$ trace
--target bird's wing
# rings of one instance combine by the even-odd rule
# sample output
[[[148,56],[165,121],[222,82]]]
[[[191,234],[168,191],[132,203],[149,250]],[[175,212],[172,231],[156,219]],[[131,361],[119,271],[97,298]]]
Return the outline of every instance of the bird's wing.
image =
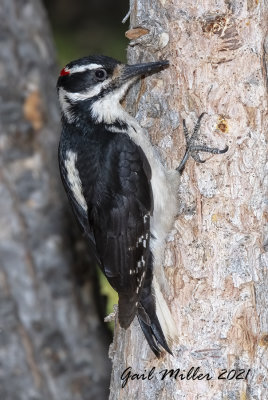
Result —
[[[128,327],[135,315],[148,264],[151,260],[150,251],[150,216],[153,210],[153,199],[151,185],[151,170],[148,162],[141,148],[134,143],[124,134],[116,134],[105,146],[101,152],[102,156],[101,172],[94,191],[97,196],[89,207],[89,221],[94,234],[97,250],[104,272],[110,283],[119,294],[119,319],[121,326]]]
[[[87,242],[89,246],[91,255],[96,262],[100,265],[101,263],[97,253],[94,235],[89,224],[87,210],[83,208],[83,207],[75,195],[74,188],[72,183],[69,178],[69,171],[67,170],[66,157],[66,153],[62,152],[61,156],[59,158],[59,166],[60,174],[63,184],[74,214],[81,230],[85,235],[87,239]],[[59,145],[59,153],[61,152],[61,148]]]

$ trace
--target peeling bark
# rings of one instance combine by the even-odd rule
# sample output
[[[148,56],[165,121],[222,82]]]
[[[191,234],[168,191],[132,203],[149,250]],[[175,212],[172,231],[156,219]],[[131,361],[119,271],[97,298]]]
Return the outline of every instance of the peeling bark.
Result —
[[[220,149],[229,144],[229,151],[223,155],[213,156],[203,155],[207,160],[205,164],[197,164],[192,160],[188,162],[181,181],[179,215],[167,243],[164,267],[170,290],[165,294],[177,324],[179,342],[173,346],[174,357],[166,355],[158,361],[151,353],[136,320],[126,332],[116,326],[113,346],[109,349],[113,364],[110,399],[140,398],[145,399],[265,399],[267,335],[267,284],[265,269],[267,262],[267,247],[264,240],[266,183],[265,176],[267,117],[267,4],[263,1],[214,1],[206,0],[201,2],[164,0],[152,1],[137,0],[132,2],[128,57],[130,63],[166,59],[170,59],[170,68],[144,80],[132,90],[127,99],[127,106],[149,133],[152,141],[168,168],[176,168],[183,154],[185,145],[182,130],[182,119],[186,118],[187,127],[193,127],[198,116],[203,112],[207,113],[202,122],[200,140]],[[199,373],[209,374],[213,379],[183,379],[169,376],[162,380],[160,370],[180,368],[185,375],[192,368],[200,367]],[[152,379],[130,379],[122,390],[121,374],[130,365],[133,373],[146,374],[155,366]],[[234,370],[229,377],[244,368],[243,379],[217,379],[222,369]]]
[[[56,91],[57,70],[55,64],[55,56],[48,24],[41,3],[35,0],[2,0],[0,10],[0,90],[1,94],[0,107],[0,256],[0,400],[74,400],[103,399],[108,397],[108,378],[110,370],[107,358],[108,342],[98,316],[93,294],[94,272],[89,273],[86,281],[81,275],[82,270],[90,267],[86,248],[74,230],[74,225],[60,181],[57,162],[57,151],[60,129],[60,122]]]

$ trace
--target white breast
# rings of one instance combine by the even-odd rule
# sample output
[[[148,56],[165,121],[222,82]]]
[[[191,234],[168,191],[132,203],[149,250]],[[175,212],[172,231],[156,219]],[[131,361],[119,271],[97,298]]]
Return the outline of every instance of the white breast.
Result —
[[[150,165],[152,173],[151,181],[154,203],[154,211],[151,220],[151,231],[155,238],[160,241],[165,241],[167,235],[172,228],[175,217],[178,211],[178,190],[180,179],[180,174],[175,170],[166,170],[145,132],[139,125],[135,119],[128,115],[127,121],[129,128],[126,132],[134,142],[141,147],[145,154]],[[126,115],[124,120],[126,121]]]

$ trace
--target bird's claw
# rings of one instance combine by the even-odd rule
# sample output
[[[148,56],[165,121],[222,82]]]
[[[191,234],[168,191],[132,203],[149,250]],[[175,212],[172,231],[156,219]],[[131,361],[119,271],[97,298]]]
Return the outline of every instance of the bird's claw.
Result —
[[[213,148],[207,147],[209,146],[195,144],[196,139],[200,128],[201,121],[205,113],[202,113],[199,117],[195,125],[192,135],[190,135],[188,130],[186,126],[185,120],[183,120],[183,130],[186,141],[186,150],[184,155],[179,166],[175,169],[179,172],[182,173],[183,170],[187,161],[190,156],[198,163],[204,163],[206,160],[201,159],[198,153],[201,152],[207,152],[213,154],[222,154],[228,151],[228,145],[223,149]]]

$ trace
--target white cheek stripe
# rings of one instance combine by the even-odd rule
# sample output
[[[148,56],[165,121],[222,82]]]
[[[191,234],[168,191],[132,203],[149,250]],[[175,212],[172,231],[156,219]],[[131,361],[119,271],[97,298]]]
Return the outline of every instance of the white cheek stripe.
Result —
[[[100,68],[103,68],[103,65],[98,64],[94,63],[91,64],[79,66],[75,66],[71,68],[66,67],[65,70],[66,71],[70,72],[71,74],[73,73],[84,72],[88,70],[92,70]]]
[[[81,207],[86,211],[87,211],[87,205],[84,196],[82,192],[82,184],[79,175],[79,173],[76,167],[77,154],[71,151],[67,151],[66,154],[65,166],[67,171],[67,176],[71,189],[76,200]]]
[[[104,82],[101,82],[93,87],[80,93],[78,92],[74,92],[74,93],[66,91],[65,90],[61,88],[61,96],[65,96],[68,99],[74,102],[86,100],[98,95],[101,91],[101,90],[106,88],[110,84],[111,80],[111,77]]]
[[[121,105],[120,101],[124,96],[128,88],[137,78],[133,78],[114,91],[112,91],[93,103],[91,107],[91,111],[93,116],[97,122],[104,122],[108,124],[112,124],[117,119],[121,120],[125,120],[128,116],[128,115]],[[72,93],[67,91],[62,88],[59,89],[59,98],[62,110],[68,121],[72,123],[75,118],[75,116],[70,113],[70,106],[67,100],[71,102],[77,102],[87,100],[95,96],[98,96],[102,90],[107,88],[112,81],[112,77],[104,81],[99,83],[93,87],[80,93],[76,92]]]

